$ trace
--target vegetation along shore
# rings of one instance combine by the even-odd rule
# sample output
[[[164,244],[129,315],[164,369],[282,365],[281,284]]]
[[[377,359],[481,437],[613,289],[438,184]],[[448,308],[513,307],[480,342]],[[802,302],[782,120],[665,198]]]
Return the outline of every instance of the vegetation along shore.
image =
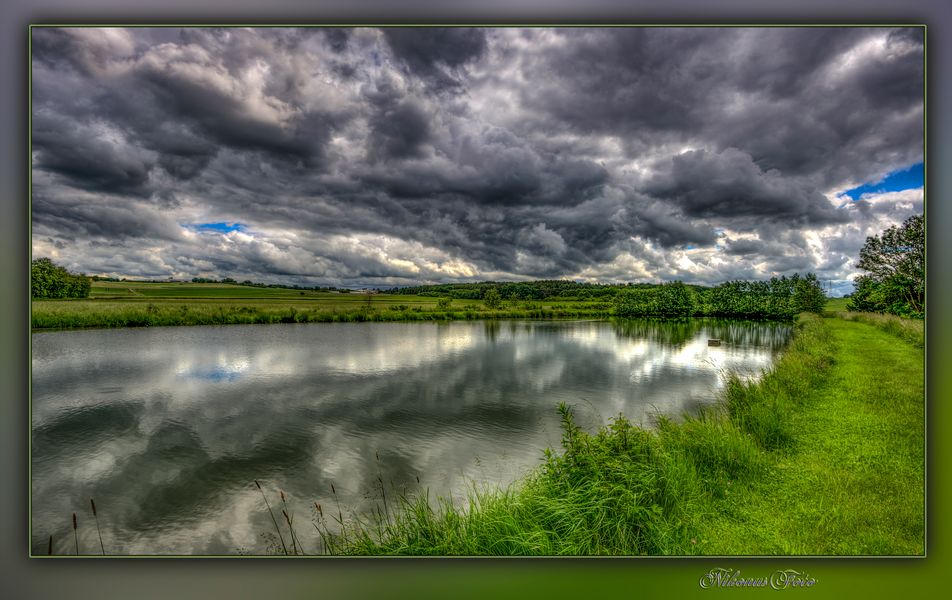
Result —
[[[924,401],[922,323],[889,316],[826,312],[825,316],[802,315],[793,341],[775,368],[754,384],[730,378],[720,405],[677,422],[662,418],[653,430],[640,429],[621,416],[595,433],[581,431],[574,423],[571,406],[560,405],[563,433],[561,451],[545,451],[543,464],[507,490],[472,492],[467,508],[421,495],[407,498],[383,495],[374,519],[352,517],[315,505],[310,540],[296,531],[301,543],[297,552],[366,555],[922,555],[924,551]]]
[[[379,321],[463,320],[494,318],[661,318],[714,317],[789,320],[803,310],[821,310],[826,300],[815,275],[797,276],[750,282],[729,282],[713,287],[692,286],[677,282],[660,284],[604,285],[559,281],[443,285],[385,290],[349,290],[269,286],[231,281],[152,282],[91,279],[87,297],[33,297],[31,327],[35,330],[64,328]]]

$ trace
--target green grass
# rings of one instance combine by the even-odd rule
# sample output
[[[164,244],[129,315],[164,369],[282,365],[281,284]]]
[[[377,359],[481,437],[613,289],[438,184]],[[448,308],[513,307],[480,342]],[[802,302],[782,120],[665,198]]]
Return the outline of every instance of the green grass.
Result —
[[[889,333],[861,321],[830,319],[823,321],[836,347],[833,366],[818,385],[807,387],[786,418],[786,427],[792,434],[786,451],[771,456],[770,475],[712,504],[711,516],[699,523],[696,552],[707,554],[918,555],[924,552],[924,400],[923,355],[919,345],[899,342]]]
[[[569,409],[563,406],[563,452],[546,452],[544,465],[507,490],[473,493],[466,509],[422,497],[401,499],[397,516],[348,525],[345,539],[323,530],[322,547],[339,554],[494,555],[922,555],[924,550],[924,398],[922,349],[875,325],[854,319],[803,317],[797,335],[774,369],[754,385],[731,380],[721,406],[677,423],[663,418],[653,431],[640,430],[621,417],[593,435],[576,428]]]

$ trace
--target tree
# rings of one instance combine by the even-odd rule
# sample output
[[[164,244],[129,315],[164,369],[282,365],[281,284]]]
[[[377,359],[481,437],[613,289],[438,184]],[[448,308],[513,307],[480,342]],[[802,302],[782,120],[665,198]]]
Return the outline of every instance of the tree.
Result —
[[[663,317],[688,317],[693,316],[697,306],[696,294],[692,289],[679,280],[668,283],[664,283],[656,290],[657,298],[657,304],[656,313]]]
[[[501,305],[502,299],[497,287],[491,287],[485,293],[483,299],[485,306],[489,309],[497,309]]]
[[[82,274],[77,275],[69,273],[64,267],[54,264],[50,258],[38,258],[31,261],[31,298],[83,298],[88,297],[91,286],[90,279]]]
[[[809,273],[804,277],[794,276],[793,281],[793,304],[795,312],[808,312],[821,313],[827,301],[827,298],[817,277],[814,273]]]
[[[860,252],[859,268],[868,272],[856,280],[857,290],[847,307],[851,310],[872,310],[907,316],[921,316],[925,309],[925,241],[924,220],[922,215],[914,215],[905,220],[902,225],[889,227],[879,236],[869,236]]]

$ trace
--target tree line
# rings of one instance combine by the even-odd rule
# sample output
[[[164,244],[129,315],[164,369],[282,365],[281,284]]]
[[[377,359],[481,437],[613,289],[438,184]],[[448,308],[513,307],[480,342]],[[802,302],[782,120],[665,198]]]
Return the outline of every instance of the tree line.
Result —
[[[731,281],[712,287],[689,285],[679,281],[669,283],[605,284],[582,283],[566,280],[546,280],[523,282],[491,282],[442,284],[390,289],[388,293],[483,301],[488,308],[498,308],[503,301],[541,300],[562,298],[609,302],[613,314],[622,317],[643,317],[674,318],[698,316],[710,316],[752,319],[788,319],[800,312],[821,312],[827,300],[821,284],[814,273],[803,276],[796,274],[791,277],[775,277],[767,281]]]
[[[566,297],[585,299],[611,298],[616,294],[620,286],[611,284],[582,283],[569,280],[537,280],[525,282],[502,282],[488,281],[468,283],[455,283],[415,286],[389,289],[386,293],[435,297],[446,297],[463,300],[484,300],[487,293],[494,288],[503,300],[543,300],[551,298]]]
[[[624,290],[617,295],[614,302],[614,315],[624,317],[642,317],[675,318],[705,316],[750,319],[790,319],[800,312],[822,312],[827,299],[820,283],[815,274],[811,273],[804,276],[795,273],[792,277],[774,277],[767,281],[730,281],[711,288],[689,286],[677,281],[650,287],[642,287]]]

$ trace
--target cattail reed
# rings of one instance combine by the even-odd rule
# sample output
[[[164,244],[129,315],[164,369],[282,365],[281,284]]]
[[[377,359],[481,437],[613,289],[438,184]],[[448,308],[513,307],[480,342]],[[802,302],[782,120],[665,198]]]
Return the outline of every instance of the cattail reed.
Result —
[[[72,524],[74,533],[75,551],[76,555],[79,555],[78,539],[77,526],[77,518],[75,513],[72,513]]]
[[[314,526],[318,533],[320,545],[319,548],[319,553],[323,554],[325,553],[324,546],[323,535],[320,528],[317,524],[312,522],[313,527]],[[314,501],[314,505],[320,521],[323,526],[324,522],[324,518],[322,508],[320,504]]]
[[[336,503],[338,507],[339,517],[339,521],[341,528],[341,535],[344,536],[344,525],[340,503],[340,501],[336,493],[336,489],[333,483],[331,483],[332,492],[335,498]]]
[[[297,548],[296,537],[294,533],[293,528],[292,520],[289,516],[288,511],[288,507],[285,495],[283,490],[279,490],[280,497],[285,508],[282,511],[288,524],[291,535],[293,550],[293,552],[296,556],[298,553]]]
[[[296,540],[296,536],[294,532],[293,527],[292,520],[288,513],[286,509],[282,509],[282,513],[288,525],[290,530],[293,548],[293,554],[296,555],[298,554],[298,548]],[[303,555],[303,547],[301,552]]]
[[[262,496],[265,502],[282,545],[285,555],[289,554],[278,524],[269,503],[263,490],[258,481],[255,478],[254,482]]]
[[[99,538],[101,546],[102,553],[105,557],[105,551],[98,519],[97,511],[96,506],[93,499],[91,497],[90,501]]]

